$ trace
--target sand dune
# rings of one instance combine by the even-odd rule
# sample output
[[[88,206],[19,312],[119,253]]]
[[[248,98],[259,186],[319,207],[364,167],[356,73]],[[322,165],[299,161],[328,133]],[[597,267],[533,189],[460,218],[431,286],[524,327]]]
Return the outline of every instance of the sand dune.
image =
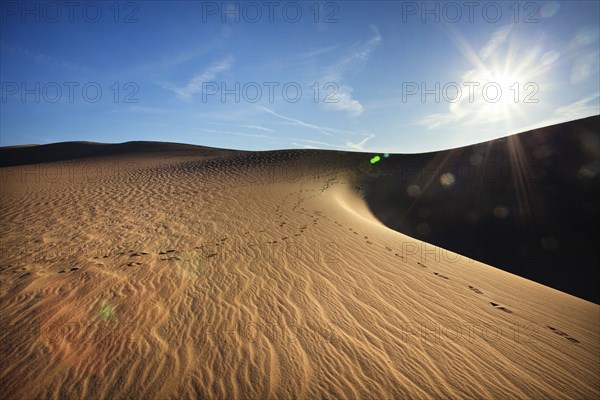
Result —
[[[600,237],[600,117],[596,116],[540,129],[472,146],[425,154],[393,156],[375,165],[379,173],[365,185],[365,198],[377,218],[390,228],[518,275],[596,303],[600,303],[600,269],[593,267],[600,264],[600,252],[595,238]],[[419,193],[410,192],[408,186]]]
[[[134,143],[108,148],[96,144],[96,152],[77,158],[79,144],[71,144],[58,159],[32,147],[28,164],[20,164],[16,155],[1,171],[0,353],[3,361],[0,373],[1,398],[165,398],[282,399],[361,398],[384,399],[417,398],[598,398],[600,394],[600,309],[597,305],[388,229],[376,217],[365,199],[364,187],[374,175],[368,155],[320,151],[239,152],[163,144]]]

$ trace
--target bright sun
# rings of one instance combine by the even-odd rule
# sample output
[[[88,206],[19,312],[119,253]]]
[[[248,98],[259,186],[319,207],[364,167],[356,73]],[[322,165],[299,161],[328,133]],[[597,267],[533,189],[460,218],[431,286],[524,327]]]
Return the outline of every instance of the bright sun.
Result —
[[[520,99],[523,83],[523,79],[512,73],[503,72],[499,73],[494,71],[486,72],[482,76],[482,112],[489,117],[507,117],[509,118],[519,111],[518,103]]]

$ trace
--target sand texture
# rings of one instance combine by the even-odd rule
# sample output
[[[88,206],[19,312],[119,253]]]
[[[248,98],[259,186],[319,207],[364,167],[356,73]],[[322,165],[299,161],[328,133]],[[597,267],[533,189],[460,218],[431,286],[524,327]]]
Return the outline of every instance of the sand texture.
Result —
[[[465,398],[592,399],[600,397],[600,309],[597,305],[388,229],[372,215],[361,190],[361,167],[368,155],[319,151],[238,152],[187,146],[134,143],[121,152],[109,149],[98,154],[86,153],[85,146],[104,146],[79,143],[65,150],[84,153],[88,156],[2,167],[0,218],[2,254],[0,266],[0,397],[10,399],[204,398],[209,399],[384,399]]]

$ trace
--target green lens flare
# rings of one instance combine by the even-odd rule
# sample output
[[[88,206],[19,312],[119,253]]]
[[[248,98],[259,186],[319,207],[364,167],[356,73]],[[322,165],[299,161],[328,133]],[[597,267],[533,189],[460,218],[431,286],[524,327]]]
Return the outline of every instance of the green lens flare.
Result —
[[[107,320],[112,314],[112,309],[109,304],[108,306],[107,304],[103,306],[99,314],[101,315],[99,316]]]
[[[373,156],[375,157],[371,158],[370,162],[372,163],[370,164],[374,164],[381,160],[380,156]]]

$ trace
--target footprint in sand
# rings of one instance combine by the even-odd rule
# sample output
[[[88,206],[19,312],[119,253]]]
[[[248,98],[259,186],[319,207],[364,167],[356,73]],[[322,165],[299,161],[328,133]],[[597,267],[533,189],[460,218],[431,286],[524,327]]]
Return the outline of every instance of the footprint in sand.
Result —
[[[580,343],[578,340],[572,337],[571,337],[566,333],[553,327],[549,326],[547,326],[550,330],[559,335],[564,337],[568,340],[574,343]]]
[[[492,306],[505,312],[511,314],[514,312],[502,306],[499,306],[499,304],[492,302],[489,303],[492,305]]]
[[[142,265],[142,263],[136,262],[129,262],[128,261],[127,266]]]
[[[477,288],[470,285],[469,284],[469,289],[475,292],[475,293],[482,294],[483,294],[483,292]]]

